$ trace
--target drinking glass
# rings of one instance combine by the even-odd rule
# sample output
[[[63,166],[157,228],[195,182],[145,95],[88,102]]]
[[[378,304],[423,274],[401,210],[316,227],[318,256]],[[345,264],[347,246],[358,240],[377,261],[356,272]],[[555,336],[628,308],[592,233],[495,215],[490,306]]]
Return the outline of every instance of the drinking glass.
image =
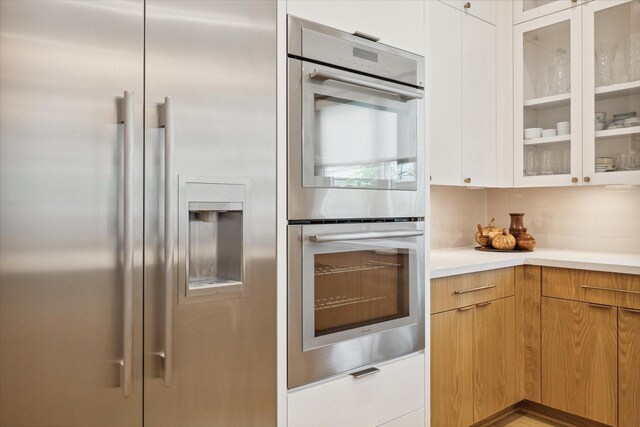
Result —
[[[525,176],[534,176],[538,174],[538,161],[536,153],[532,150],[525,151],[525,168],[524,172]]]
[[[562,173],[567,174],[571,173],[571,153],[569,148],[564,148],[563,153],[562,169]]]
[[[541,98],[546,97],[552,95],[552,77],[553,71],[551,67],[547,68],[541,68],[538,73],[536,84],[536,89],[537,97]]]
[[[553,160],[553,154],[551,150],[545,150],[542,152],[541,173],[543,175],[549,175],[554,173],[554,168],[553,170],[554,165]]]
[[[553,88],[553,94],[562,94],[570,92],[570,79],[569,64],[565,56],[566,51],[560,48],[556,50],[553,68],[552,70],[553,76],[552,84]]]
[[[627,66],[627,70],[628,80],[633,81],[640,80],[640,32],[634,32],[629,35],[628,42]]]
[[[618,156],[618,159],[617,170],[622,171],[628,170],[629,168],[629,154],[627,153],[623,153]]]
[[[618,40],[606,39],[599,42],[595,54],[595,64],[596,86],[605,86],[613,83],[613,72],[614,68],[613,66],[618,44]]]
[[[640,169],[640,152],[634,150],[630,150],[628,154],[628,159],[627,170],[635,170]]]

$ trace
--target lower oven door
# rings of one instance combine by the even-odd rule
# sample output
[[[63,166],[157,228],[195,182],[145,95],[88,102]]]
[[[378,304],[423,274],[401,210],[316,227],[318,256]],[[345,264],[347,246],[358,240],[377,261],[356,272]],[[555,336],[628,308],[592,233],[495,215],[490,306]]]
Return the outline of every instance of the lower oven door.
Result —
[[[424,347],[424,236],[424,221],[412,222],[401,222],[295,225],[289,227],[289,387],[305,384],[332,375],[413,352]]]

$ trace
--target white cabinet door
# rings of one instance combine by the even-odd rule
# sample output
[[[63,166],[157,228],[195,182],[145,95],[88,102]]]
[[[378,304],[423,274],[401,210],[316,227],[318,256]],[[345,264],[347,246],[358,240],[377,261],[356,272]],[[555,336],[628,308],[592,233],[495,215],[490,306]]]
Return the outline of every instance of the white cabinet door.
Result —
[[[402,359],[396,363],[390,363],[380,367],[381,370],[376,387],[376,403],[375,411],[377,424],[381,424],[413,411],[424,406],[425,402],[425,359],[424,354],[421,353]]]
[[[380,371],[374,374],[355,379],[350,374],[315,385],[306,386],[288,393],[288,427],[325,427],[334,426],[367,427],[382,425],[424,408],[425,400],[425,358],[422,352],[377,366]],[[398,426],[411,426],[424,424],[409,424],[410,416],[406,424],[398,424]]]
[[[424,2],[420,0],[398,0],[390,1],[362,0],[287,0],[287,13],[305,19],[351,33],[358,31],[380,38],[381,43],[422,55],[424,54]]]
[[[617,128],[613,123],[613,115],[640,110],[640,48],[630,49],[629,42],[633,39],[636,46],[640,46],[640,2],[629,0],[590,1],[582,6],[583,100],[583,182],[591,185],[616,184],[640,184],[640,126]],[[612,159],[616,166],[616,171],[597,171],[595,164],[606,159]],[[606,130],[601,124],[596,130],[595,123],[595,112],[606,113]],[[603,58],[603,62],[595,62],[595,57]]]
[[[497,0],[439,0],[459,10],[464,11],[470,15],[474,16],[495,25],[497,12]]]
[[[337,379],[291,392],[288,395],[288,427],[321,427],[338,426],[369,427],[377,425],[375,410],[375,390],[377,382],[376,375],[355,379],[348,375]]]
[[[462,106],[461,114],[462,134],[462,169],[464,182],[468,185],[474,186],[491,187],[496,185],[496,48],[496,33],[495,26],[471,16],[464,15],[462,22]]]
[[[462,91],[461,87],[462,75],[462,55],[461,50],[462,38],[462,13],[440,2],[427,2],[428,35],[427,40],[428,51],[426,55],[426,91],[428,102],[428,118],[426,127],[429,137],[430,154],[431,184],[438,185],[462,185],[461,107]]]
[[[427,16],[429,21],[427,42],[428,48],[426,65],[427,73],[426,84],[429,104],[427,126],[429,133],[431,176],[431,185],[446,185],[496,186],[496,33],[495,26],[439,2],[428,2]]]
[[[516,24],[564,10],[569,8],[574,7],[591,0],[514,0],[514,23]]]
[[[420,409],[381,425],[378,427],[425,427],[425,412],[424,408]]]
[[[579,185],[582,181],[582,73],[583,69],[581,47],[581,8],[572,8],[514,26],[514,183],[516,187],[531,187]],[[524,139],[524,128],[559,129],[564,123],[570,122],[569,133]]]

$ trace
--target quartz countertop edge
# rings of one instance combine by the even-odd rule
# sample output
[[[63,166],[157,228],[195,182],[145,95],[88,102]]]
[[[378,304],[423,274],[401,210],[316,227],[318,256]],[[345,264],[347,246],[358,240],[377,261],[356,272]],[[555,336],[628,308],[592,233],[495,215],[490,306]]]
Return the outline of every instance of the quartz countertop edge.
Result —
[[[489,270],[522,265],[530,265],[565,268],[632,274],[640,274],[640,254],[624,254],[578,251],[538,248],[531,252],[485,252],[477,251],[472,247],[465,247],[461,248],[439,249],[430,251],[430,271],[432,279],[437,278]]]

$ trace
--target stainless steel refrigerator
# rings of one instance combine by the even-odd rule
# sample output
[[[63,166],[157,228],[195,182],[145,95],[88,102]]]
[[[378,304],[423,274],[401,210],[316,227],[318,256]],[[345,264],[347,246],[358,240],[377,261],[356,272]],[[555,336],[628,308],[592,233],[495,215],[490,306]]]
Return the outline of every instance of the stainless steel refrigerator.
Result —
[[[0,5],[0,426],[273,426],[276,422],[275,148],[276,50],[276,1],[41,1],[1,0]]]

